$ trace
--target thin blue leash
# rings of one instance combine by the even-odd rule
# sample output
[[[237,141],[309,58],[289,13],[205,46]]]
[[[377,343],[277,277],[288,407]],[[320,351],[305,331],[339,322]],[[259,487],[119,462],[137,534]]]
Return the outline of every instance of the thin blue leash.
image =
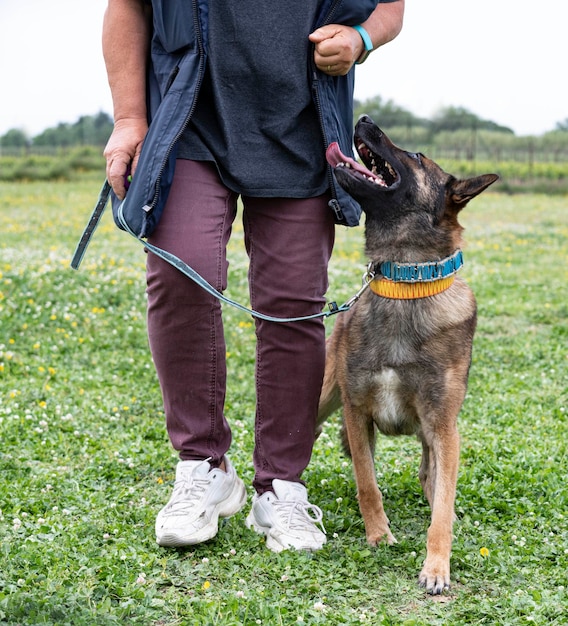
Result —
[[[359,297],[362,291],[356,296],[339,307],[335,302],[328,303],[329,310],[320,313],[307,316],[283,318],[266,315],[249,308],[225,296],[213,287],[195,270],[177,256],[142,239],[135,235],[131,230],[127,231],[146,248],[167,262],[178,270],[220,301],[252,316],[266,321],[282,323],[304,321],[322,317],[326,318],[349,309]]]
[[[133,232],[124,218],[121,204],[118,210],[118,219],[125,231],[150,251],[160,257],[193,281],[207,292],[222,302],[252,316],[266,321],[282,323],[304,321],[321,317],[326,318],[341,312],[349,310],[357,301],[369,285],[370,277],[366,275],[363,286],[355,296],[339,307],[336,302],[327,303],[329,310],[307,316],[283,318],[266,315],[249,308],[225,296],[208,283],[199,273],[177,256],[141,238]],[[78,269],[90,241],[106,207],[110,194],[110,184],[105,181],[94,210],[78,245],[71,263],[73,269]]]
[[[244,306],[225,296],[211,285],[195,270],[177,256],[139,237],[130,227],[124,217],[121,204],[118,209],[117,218],[123,228],[127,232],[147,249],[160,257],[193,281],[207,292],[222,302],[252,316],[266,321],[283,323],[330,317],[335,314],[347,311],[355,304],[377,275],[395,282],[410,283],[435,281],[454,274],[463,266],[463,252],[458,249],[450,257],[430,263],[409,263],[385,262],[376,265],[369,263],[359,291],[349,300],[340,306],[335,302],[328,302],[328,310],[313,315],[283,318],[266,315]],[[78,269],[90,241],[108,203],[111,189],[109,182],[105,181],[94,210],[78,244],[71,263],[72,269]]]

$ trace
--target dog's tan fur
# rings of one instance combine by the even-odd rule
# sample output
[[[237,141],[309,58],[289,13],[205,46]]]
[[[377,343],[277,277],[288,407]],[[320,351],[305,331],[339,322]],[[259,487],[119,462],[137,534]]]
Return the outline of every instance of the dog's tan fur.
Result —
[[[374,469],[375,433],[377,429],[386,435],[417,434],[423,449],[419,478],[432,512],[427,537],[427,555],[418,581],[431,593],[440,593],[450,585],[450,558],[460,443],[456,421],[466,393],[476,319],[475,297],[465,282],[457,275],[451,287],[438,295],[412,300],[388,299],[367,291],[351,310],[339,316],[327,344],[326,368],[320,403],[318,430],[331,412],[343,405],[344,446],[352,458],[360,508],[365,524],[367,541],[372,545],[395,542],[384,508]],[[408,153],[394,146],[369,118],[364,118],[356,125],[355,144],[368,168],[386,160],[397,173],[397,180],[383,187],[364,179],[350,168],[335,167],[338,182],[361,203],[366,216],[366,253],[373,262],[388,260],[417,263],[443,259],[462,246],[461,228],[456,217],[465,204],[498,178],[491,174],[463,181],[456,180],[424,156]]]

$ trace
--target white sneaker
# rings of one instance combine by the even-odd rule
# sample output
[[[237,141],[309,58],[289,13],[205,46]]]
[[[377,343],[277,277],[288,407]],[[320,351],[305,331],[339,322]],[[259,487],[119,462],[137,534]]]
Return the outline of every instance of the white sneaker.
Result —
[[[178,462],[173,493],[167,505],[158,513],[155,528],[157,543],[162,546],[177,547],[196,544],[209,540],[217,534],[219,517],[228,517],[239,512],[246,502],[246,490],[243,482],[237,475],[229,460],[225,457],[226,471],[217,468],[212,470],[208,461],[182,461]]]
[[[246,520],[247,527],[252,528],[257,532],[266,536],[266,544],[269,549],[276,552],[291,548],[299,550],[315,551],[321,548],[326,542],[325,530],[322,523],[322,511],[316,506],[308,502],[306,488],[300,483],[274,479],[272,483],[274,492],[266,492],[259,496],[255,495],[251,510]],[[321,525],[322,530],[318,529],[317,524]]]

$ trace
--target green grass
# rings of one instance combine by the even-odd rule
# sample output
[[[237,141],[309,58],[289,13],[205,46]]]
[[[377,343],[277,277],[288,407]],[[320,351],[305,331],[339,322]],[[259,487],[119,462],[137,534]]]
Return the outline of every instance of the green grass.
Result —
[[[424,557],[429,511],[418,482],[419,445],[412,438],[378,439],[377,473],[398,545],[370,549],[366,544],[350,465],[340,452],[336,418],[318,441],[306,476],[311,501],[323,508],[329,543],[318,554],[270,553],[243,522],[248,509],[224,523],[216,540],[189,550],[161,549],[153,542],[154,515],[169,497],[176,459],[165,434],[160,395],[145,336],[144,254],[140,245],[114,228],[107,213],[78,273],[69,268],[70,258],[99,191],[100,180],[80,180],[70,183],[0,183],[0,537],[0,624],[106,625],[369,624],[377,625],[566,624],[568,553],[567,418],[568,262],[567,198],[560,196],[483,194],[463,214],[467,243],[464,273],[478,297],[479,317],[468,396],[460,417],[462,449],[450,594],[433,599],[415,584]],[[235,433],[230,457],[249,486],[252,479],[254,334],[249,317],[225,307],[229,374],[227,412]],[[342,303],[356,292],[365,266],[361,229],[341,229],[331,269],[330,298]],[[242,247],[242,228],[234,229],[229,297],[246,302],[246,259]]]

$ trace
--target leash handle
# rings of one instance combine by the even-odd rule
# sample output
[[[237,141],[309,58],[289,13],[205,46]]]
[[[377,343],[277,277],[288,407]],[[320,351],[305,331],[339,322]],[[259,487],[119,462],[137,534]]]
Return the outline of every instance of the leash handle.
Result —
[[[71,268],[78,270],[91,239],[98,225],[103,214],[109,199],[111,190],[111,186],[107,179],[105,180],[98,198],[97,202],[87,225],[77,246],[71,262]]]

